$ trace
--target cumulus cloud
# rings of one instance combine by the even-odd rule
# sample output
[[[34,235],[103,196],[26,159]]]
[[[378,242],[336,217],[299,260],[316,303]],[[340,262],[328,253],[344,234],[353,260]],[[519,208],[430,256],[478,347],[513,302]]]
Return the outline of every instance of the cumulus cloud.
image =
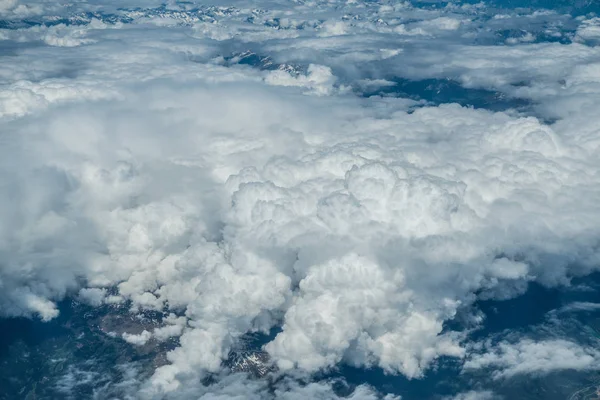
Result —
[[[465,333],[445,329],[445,323],[478,299],[507,299],[525,292],[530,281],[552,286],[568,284],[571,276],[591,273],[598,267],[599,193],[597,117],[587,112],[598,100],[598,49],[583,44],[525,43],[499,47],[488,43],[494,24],[481,31],[482,45],[474,45],[472,14],[478,9],[449,7],[443,11],[406,5],[352,4],[275,4],[272,10],[252,8],[240,1],[229,7],[209,7],[191,11],[177,5],[120,11],[101,21],[62,10],[55,17],[73,18],[81,24],[50,24],[52,8],[38,26],[3,29],[2,34],[18,51],[0,69],[1,156],[0,161],[0,314],[48,319],[58,316],[57,301],[71,294],[90,305],[127,303],[132,313],[147,310],[167,313],[160,327],[121,337],[134,345],[178,337],[179,344],[143,386],[147,397],[191,395],[188,386],[214,373],[221,380],[211,389],[193,386],[194,394],[214,398],[242,396],[248,386],[257,399],[267,391],[263,383],[223,376],[222,362],[243,334],[282,328],[264,348],[282,374],[306,376],[344,363],[359,367],[375,367],[411,378],[422,377],[439,356],[465,357]],[[593,351],[565,341],[503,343],[466,359],[465,369],[495,368],[497,378],[561,368],[588,369],[598,357]],[[453,79],[466,91],[483,88],[493,94],[537,102],[526,115],[516,110],[497,112],[456,104],[438,104],[391,97],[360,98],[350,88],[368,84],[393,88],[397,79]],[[276,398],[337,398],[329,383],[300,384],[292,379],[276,390]],[[272,64],[236,65],[232,55],[248,49],[272,57]],[[376,398],[380,394],[360,386],[351,398]],[[12,13],[18,3],[2,3]],[[299,64],[297,71],[279,67]],[[548,125],[550,115],[561,120]]]
[[[336,79],[332,73],[330,68],[318,65],[310,64],[306,75],[292,76],[287,72],[281,70],[269,72],[265,78],[265,80],[268,84],[278,86],[296,86],[308,89],[308,93],[312,93],[320,95],[330,95],[334,88],[333,85]]]
[[[139,334],[135,334],[123,333],[122,336],[125,341],[129,343],[134,345],[141,346],[145,344],[151,339],[152,335],[149,331],[145,330]]]
[[[600,39],[600,18],[594,17],[595,18],[585,19],[582,23],[577,29],[576,34],[576,38],[583,41],[588,40],[596,40]]]
[[[449,340],[440,340],[438,335],[442,330],[435,315],[400,310],[409,308],[410,292],[404,289],[404,277],[402,271],[384,272],[378,265],[363,257],[350,253],[342,258],[311,266],[305,277],[300,283],[300,294],[286,313],[283,331],[267,348],[284,370],[296,367],[311,370],[333,366],[340,362],[345,354],[358,365],[368,364],[379,358],[379,365],[391,372],[401,372],[410,377],[422,374],[422,367],[430,362],[438,354],[461,356],[461,350]]]

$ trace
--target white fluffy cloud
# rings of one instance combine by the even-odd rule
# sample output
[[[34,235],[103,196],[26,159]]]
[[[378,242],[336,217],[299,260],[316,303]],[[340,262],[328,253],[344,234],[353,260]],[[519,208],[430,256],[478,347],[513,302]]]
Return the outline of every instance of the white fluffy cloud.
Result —
[[[38,316],[47,321],[59,315],[55,301],[74,294],[92,306],[129,300],[132,311],[153,310],[173,313],[157,329],[121,336],[135,345],[180,336],[180,346],[166,355],[170,364],[160,367],[143,388],[148,397],[186,393],[186,383],[222,370],[221,363],[240,336],[251,331],[282,330],[265,348],[281,372],[309,374],[344,363],[379,368],[413,378],[421,377],[439,356],[464,357],[463,333],[444,331],[444,323],[479,298],[507,299],[524,292],[531,280],[550,286],[568,284],[570,277],[598,269],[597,239],[600,227],[597,118],[588,112],[599,98],[598,49],[585,44],[523,43],[512,46],[473,45],[473,34],[487,40],[496,28],[493,19],[478,32],[471,18],[478,9],[449,7],[444,11],[377,4],[274,4],[271,10],[253,9],[239,1],[232,8],[216,7],[187,13],[184,5],[126,12],[129,23],[90,19],[80,25],[52,24],[1,30],[1,34],[16,52],[0,68],[0,124],[2,144],[0,158],[0,313],[5,316]],[[502,113],[452,104],[432,104],[392,97],[359,98],[351,90],[370,81],[394,85],[392,78],[451,79],[466,87],[530,100],[539,118],[512,110]],[[565,342],[522,343],[468,358],[466,368],[494,367],[502,377],[521,373],[513,358],[533,372],[552,356],[551,347],[562,349],[572,368],[583,368],[596,356]],[[228,64],[227,57],[249,49],[272,59],[254,66]],[[335,398],[331,387],[315,383],[293,390],[320,398]],[[373,399],[372,389],[358,388],[354,396]],[[223,393],[205,393],[206,399],[233,395],[223,386]],[[542,117],[560,119],[550,126]],[[564,18],[549,13],[550,23]],[[61,17],[73,15],[57,6]],[[5,2],[11,13],[19,5]],[[119,294],[106,297],[110,286]],[[284,391],[280,398],[295,398]]]

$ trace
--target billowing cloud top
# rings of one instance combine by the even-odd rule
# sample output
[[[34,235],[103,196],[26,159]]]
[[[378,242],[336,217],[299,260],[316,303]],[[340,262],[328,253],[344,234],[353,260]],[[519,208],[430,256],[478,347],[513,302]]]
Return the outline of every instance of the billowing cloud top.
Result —
[[[268,389],[261,383],[228,376],[211,389],[189,385],[210,374],[223,374],[222,361],[244,333],[279,331],[264,347],[283,380],[274,393],[282,398],[329,398],[337,396],[325,382],[301,386],[291,378],[346,365],[383,368],[387,373],[420,379],[439,356],[464,357],[466,332],[445,329],[445,323],[479,299],[508,299],[523,293],[530,281],[553,287],[597,270],[600,223],[599,122],[596,110],[600,93],[599,18],[523,8],[516,11],[478,4],[450,3],[442,7],[393,2],[300,1],[218,2],[211,6],[190,3],[80,2],[69,4],[0,0],[0,313],[50,320],[58,315],[57,301],[71,295],[90,305],[127,304],[133,312],[152,309],[166,314],[160,327],[121,336],[134,346],[179,336],[179,344],[135,395],[148,397],[231,396],[237,389],[262,399]],[[584,368],[597,360],[597,353],[564,341],[507,344],[468,358],[465,369],[499,366],[498,377],[546,369],[536,362],[513,365],[513,360],[531,356],[547,365],[562,354],[572,361],[567,368]],[[361,385],[351,398],[376,398],[379,394]],[[490,392],[468,392],[455,398],[494,398]]]

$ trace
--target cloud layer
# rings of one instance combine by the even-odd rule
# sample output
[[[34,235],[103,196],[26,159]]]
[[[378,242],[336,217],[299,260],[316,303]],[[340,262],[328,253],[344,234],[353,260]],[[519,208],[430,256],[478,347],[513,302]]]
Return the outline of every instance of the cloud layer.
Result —
[[[166,356],[168,360],[140,389],[145,397],[188,396],[187,383],[223,372],[222,361],[243,334],[281,329],[264,347],[280,374],[303,377],[344,364],[421,378],[439,356],[465,357],[467,333],[445,329],[445,323],[479,299],[508,299],[523,293],[530,281],[549,286],[568,285],[571,278],[597,271],[600,204],[598,119],[593,112],[600,93],[600,53],[595,45],[597,18],[574,18],[553,12],[519,13],[452,4],[443,9],[388,3],[275,2],[258,6],[242,2],[199,7],[172,3],[159,8],[116,9],[113,4],[82,3],[72,7],[3,1],[0,10],[6,22],[0,32],[5,62],[0,68],[0,182],[0,314],[48,319],[58,316],[57,300],[73,295],[91,305],[127,303],[132,311],[153,310],[166,313],[161,327],[121,336],[134,346],[178,336],[180,345]],[[570,342],[522,343],[495,347],[467,359],[465,368],[494,367],[499,378],[543,369],[558,357],[570,368],[588,368],[598,357]],[[455,102],[429,99],[417,90],[410,97],[393,94],[401,79],[458,85],[464,95]],[[280,398],[335,398],[328,384],[312,383],[275,393]],[[235,385],[252,385],[258,399],[266,389],[259,383],[228,377],[204,398],[232,398]],[[351,398],[376,398],[376,392],[360,386]],[[471,93],[489,96],[483,106],[472,107]],[[496,113],[494,103],[527,104]],[[526,26],[531,30],[517,35],[499,28]],[[24,13],[31,14],[32,26],[21,26]],[[389,88],[369,98],[367,89]]]

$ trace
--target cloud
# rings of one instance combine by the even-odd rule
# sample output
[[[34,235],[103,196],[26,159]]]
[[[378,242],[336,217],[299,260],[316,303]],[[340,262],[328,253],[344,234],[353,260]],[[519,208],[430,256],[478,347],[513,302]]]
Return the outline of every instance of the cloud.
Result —
[[[279,86],[294,86],[305,87],[309,89],[308,93],[312,93],[320,95],[327,95],[331,94],[335,80],[330,68],[311,64],[308,68],[306,77],[302,75],[295,77],[291,76],[288,72],[280,70],[269,72],[265,78],[267,84]]]
[[[449,400],[497,400],[502,398],[497,396],[491,391],[467,391],[469,392],[460,393],[452,397],[446,398]]]
[[[266,393],[265,383],[224,376],[222,362],[243,334],[282,329],[264,348],[283,374],[308,376],[344,363],[419,379],[440,356],[465,357],[465,333],[444,330],[445,323],[478,299],[506,299],[522,294],[533,281],[549,286],[566,285],[572,277],[597,270],[598,204],[597,119],[590,111],[598,98],[598,50],[583,43],[521,43],[502,47],[490,42],[498,23],[477,8],[435,10],[407,5],[349,4],[276,4],[269,10],[237,2],[233,6],[187,10],[186,5],[118,11],[113,3],[101,6],[93,19],[50,5],[35,26],[1,30],[15,51],[0,68],[1,155],[0,160],[0,315],[56,318],[58,301],[71,294],[93,306],[119,302],[128,304],[132,313],[150,310],[170,315],[159,327],[121,337],[134,344],[179,337],[179,345],[167,354],[167,360],[143,386],[148,397],[191,395],[186,386],[214,373],[221,387],[193,387],[193,394],[213,398]],[[562,368],[589,369],[596,356],[592,350],[562,341],[524,342],[496,346],[467,358],[465,369],[495,367],[497,377]],[[443,102],[439,105],[392,97],[358,97],[349,89],[370,83],[382,86],[396,78],[453,80],[472,92],[530,100],[529,115],[513,109],[501,113]],[[275,397],[337,398],[330,384],[291,381]],[[225,62],[247,49],[273,58],[273,69]],[[558,23],[564,18],[551,13],[526,17],[538,22]],[[353,396],[372,399],[376,391],[359,386]],[[512,14],[502,20],[520,27],[521,17]],[[76,10],[94,10],[97,4],[81,3]],[[299,64],[298,74],[280,66]],[[62,17],[70,23],[48,23]]]
[[[107,290],[102,288],[84,288],[79,291],[79,299],[83,302],[92,306],[99,306],[104,303],[107,296]]]
[[[346,399],[359,400],[400,400],[400,397],[392,395],[382,395],[369,386],[365,385],[359,385],[347,394],[338,394],[334,389],[335,381],[327,381],[303,383],[287,378],[282,379],[275,383],[269,388],[264,380],[250,380],[240,373],[225,377],[213,385],[206,387],[192,387],[193,383],[179,392],[170,393],[168,399],[184,399],[193,393],[195,397],[203,400],[228,399],[258,399],[291,400],[311,398],[311,399],[328,400]]]
[[[358,365],[368,364],[379,357],[379,365],[391,372],[400,372],[410,377],[419,376],[422,372],[422,367],[432,361],[432,357],[441,354],[459,356],[463,353],[451,340],[440,340],[441,327],[435,315],[410,311],[411,290],[403,289],[405,279],[401,271],[385,273],[378,265],[363,257],[350,253],[342,258],[331,260],[323,265],[313,265],[300,283],[300,294],[286,313],[283,331],[266,348],[276,359],[280,368],[287,369],[294,367],[311,370],[335,366],[345,355]]]
[[[574,302],[566,305],[558,309],[557,312],[561,313],[562,312],[567,312],[588,311],[595,311],[600,309],[600,303],[584,302]]]
[[[122,336],[125,341],[129,343],[137,346],[141,346],[144,345],[151,339],[152,335],[149,331],[145,330],[138,334],[133,334],[123,333]]]
[[[0,3],[0,11],[6,12],[7,11],[16,8],[17,4],[17,0],[2,0]]]
[[[582,40],[598,40],[600,37],[600,19],[596,17],[584,20],[581,25],[577,29],[576,34],[576,38]]]
[[[501,342],[497,345],[485,348],[485,352],[473,355],[464,363],[464,370],[491,368],[493,379],[504,379],[519,375],[542,375],[563,370],[574,370],[581,371],[597,369],[600,353],[593,348],[583,347],[573,342],[565,340],[556,340],[534,341],[527,339],[523,339],[516,343]]]

